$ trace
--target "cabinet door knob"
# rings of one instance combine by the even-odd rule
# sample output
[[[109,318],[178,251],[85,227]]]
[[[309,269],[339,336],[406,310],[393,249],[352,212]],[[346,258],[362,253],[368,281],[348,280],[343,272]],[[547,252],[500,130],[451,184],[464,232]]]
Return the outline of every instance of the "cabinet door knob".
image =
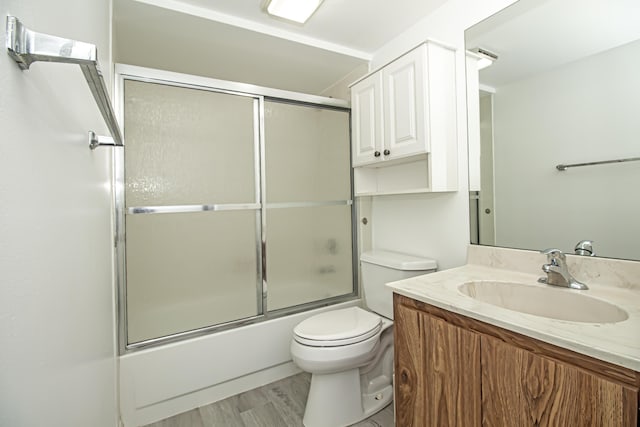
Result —
[[[383,152],[384,155],[386,156],[390,154],[390,150],[389,149],[385,149]]]
[[[382,154],[378,151],[375,151],[374,154],[375,157],[378,157]]]

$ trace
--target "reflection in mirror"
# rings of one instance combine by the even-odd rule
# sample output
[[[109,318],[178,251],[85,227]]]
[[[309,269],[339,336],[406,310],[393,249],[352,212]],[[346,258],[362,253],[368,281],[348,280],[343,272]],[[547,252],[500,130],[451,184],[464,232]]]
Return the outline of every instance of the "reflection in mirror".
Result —
[[[469,136],[472,243],[538,250],[553,246],[571,254],[579,240],[592,240],[594,253],[599,256],[640,260],[640,53],[640,3],[636,0],[588,1],[578,0],[521,0],[466,31],[469,120]],[[476,48],[485,49],[499,56],[491,66],[478,71]],[[561,172],[556,166],[624,159],[629,161],[571,167]]]

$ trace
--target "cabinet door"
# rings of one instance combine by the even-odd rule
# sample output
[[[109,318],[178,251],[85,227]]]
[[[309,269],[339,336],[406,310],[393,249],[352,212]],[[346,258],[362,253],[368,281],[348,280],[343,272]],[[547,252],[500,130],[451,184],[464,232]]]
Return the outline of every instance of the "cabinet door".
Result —
[[[376,162],[382,160],[382,140],[383,136],[382,105],[382,81],[381,73],[375,73],[355,85],[351,88],[352,98],[352,128],[353,132],[352,159],[353,166],[357,166]]]
[[[401,57],[387,66],[383,70],[383,87],[384,99],[385,135],[384,139],[386,152],[385,159],[390,159],[429,152],[429,146],[426,134],[427,119],[426,102],[427,98],[426,71],[426,46],[423,45]]]
[[[636,417],[638,390],[602,378],[571,365],[545,358],[490,337],[483,336],[481,341],[482,379],[482,420],[484,426],[613,426],[637,427]]]
[[[480,425],[480,339],[478,335],[455,326],[418,310],[396,303],[394,318],[395,344],[395,388],[396,426],[433,426],[444,427],[449,426],[472,427]]]

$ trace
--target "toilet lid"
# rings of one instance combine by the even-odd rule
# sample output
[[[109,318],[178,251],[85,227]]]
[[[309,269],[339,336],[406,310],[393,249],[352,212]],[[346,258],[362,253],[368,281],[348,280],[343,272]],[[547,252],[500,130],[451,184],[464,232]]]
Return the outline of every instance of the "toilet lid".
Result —
[[[380,316],[356,307],[330,311],[313,316],[299,323],[294,329],[294,339],[304,345],[324,347],[346,345],[356,343],[367,339],[379,333],[382,327],[382,320]]]

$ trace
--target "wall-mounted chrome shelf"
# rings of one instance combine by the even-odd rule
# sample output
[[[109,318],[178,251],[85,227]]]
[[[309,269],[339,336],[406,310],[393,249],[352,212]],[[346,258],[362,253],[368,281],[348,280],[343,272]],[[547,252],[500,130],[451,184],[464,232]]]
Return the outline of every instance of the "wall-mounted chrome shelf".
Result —
[[[101,145],[116,146],[124,146],[123,139],[107,90],[97,59],[97,49],[95,45],[36,32],[28,29],[15,16],[7,16],[6,25],[6,45],[8,53],[17,63],[22,70],[27,70],[33,62],[39,61],[78,64],[84,75],[93,96],[113,138],[97,136],[91,131],[89,136],[91,150]]]

